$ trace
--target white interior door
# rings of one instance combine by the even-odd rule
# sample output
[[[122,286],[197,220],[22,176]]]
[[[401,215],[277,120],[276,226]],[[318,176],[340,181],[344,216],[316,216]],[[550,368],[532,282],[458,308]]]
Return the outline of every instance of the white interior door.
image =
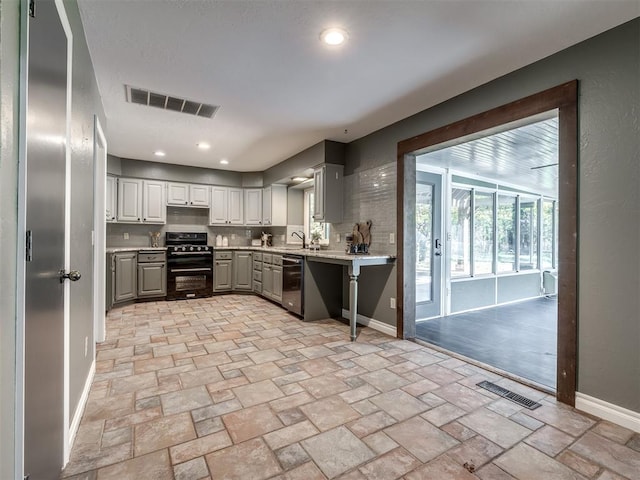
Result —
[[[36,16],[29,19],[26,155],[26,226],[29,249],[25,267],[24,418],[24,473],[32,479],[58,479],[63,463],[65,439],[67,432],[65,419],[66,391],[65,360],[65,284],[61,277],[66,265],[65,245],[68,238],[67,220],[65,215],[66,193],[67,89],[68,85],[67,56],[68,38],[56,5],[53,1],[39,2]]]
[[[416,177],[416,274],[415,278],[416,294],[416,320],[437,316],[441,315],[442,304],[441,300],[443,251],[442,220],[442,175],[418,171]]]

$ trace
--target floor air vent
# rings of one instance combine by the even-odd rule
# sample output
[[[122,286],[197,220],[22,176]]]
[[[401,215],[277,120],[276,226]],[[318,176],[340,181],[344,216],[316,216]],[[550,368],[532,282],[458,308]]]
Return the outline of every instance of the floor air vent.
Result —
[[[486,381],[481,382],[476,385],[490,391],[500,396],[508,399],[514,402],[531,410],[533,410],[541,406],[541,404],[534,401],[497,385],[493,383]]]
[[[128,102],[136,104],[149,106],[198,116],[206,118],[212,118],[220,107],[212,105],[171,96],[165,94],[153,92],[143,89],[125,85],[126,91],[126,98]]]

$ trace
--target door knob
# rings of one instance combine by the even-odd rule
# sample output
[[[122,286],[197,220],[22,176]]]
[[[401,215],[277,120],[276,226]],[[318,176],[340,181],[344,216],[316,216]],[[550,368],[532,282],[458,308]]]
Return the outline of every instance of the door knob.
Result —
[[[65,270],[60,270],[59,274],[60,282],[61,283],[63,283],[65,279],[68,279],[75,282],[81,278],[81,274],[80,272],[76,270],[72,270],[67,273]]]

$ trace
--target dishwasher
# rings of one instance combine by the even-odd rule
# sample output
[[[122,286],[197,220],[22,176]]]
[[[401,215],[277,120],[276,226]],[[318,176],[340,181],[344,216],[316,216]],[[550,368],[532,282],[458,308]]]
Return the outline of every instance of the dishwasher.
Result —
[[[284,255],[282,258],[283,262],[282,293],[282,306],[293,313],[303,317],[304,307],[303,303],[304,287],[304,259],[302,256],[290,255]]]

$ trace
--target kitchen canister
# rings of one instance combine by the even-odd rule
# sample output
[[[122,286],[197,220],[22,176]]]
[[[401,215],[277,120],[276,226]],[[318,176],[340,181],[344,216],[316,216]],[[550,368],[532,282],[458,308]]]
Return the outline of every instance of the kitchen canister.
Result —
[[[217,247],[221,247],[223,243],[223,240],[221,235],[217,235],[215,240],[215,244]]]
[[[227,236],[223,236],[222,241],[222,246],[224,247],[228,247],[229,245],[228,237]]]

